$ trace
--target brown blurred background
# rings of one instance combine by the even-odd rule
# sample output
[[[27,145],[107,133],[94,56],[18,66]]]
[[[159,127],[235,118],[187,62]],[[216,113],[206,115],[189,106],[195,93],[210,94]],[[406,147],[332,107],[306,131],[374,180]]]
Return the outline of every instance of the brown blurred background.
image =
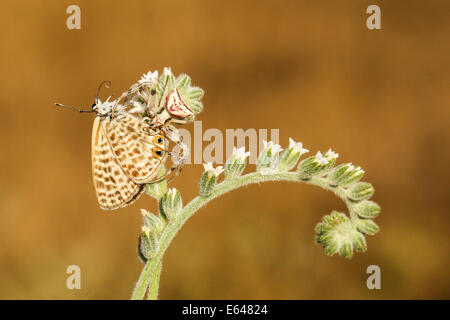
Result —
[[[332,210],[346,210],[340,200],[324,190],[303,184],[273,183],[254,185],[228,194],[210,203],[186,224],[169,249],[164,260],[160,295],[161,299],[373,299],[450,298],[449,267],[449,129],[449,22],[450,2],[444,1],[125,1],[3,1],[0,15],[1,49],[1,80],[0,233],[0,299],[128,299],[142,268],[135,251],[141,223],[139,208],[156,209],[154,200],[144,196],[132,206],[111,213],[99,210],[91,181],[90,140],[93,117],[55,108],[53,102],[89,107],[100,80],[111,79],[113,86],[102,95],[121,94],[145,72],[171,66],[175,74],[188,73],[196,85],[205,89],[204,110],[198,118],[206,128],[280,128],[280,143],[286,147],[289,136],[301,141],[312,151],[334,149],[340,154],[339,161],[361,165],[366,171],[365,179],[377,188],[374,198],[384,210],[376,220],[382,229],[376,236],[367,237],[369,249],[349,261],[336,256],[329,257],[314,242],[314,225]],[[181,189],[185,203],[197,195],[202,165],[188,165],[172,185]],[[82,290],[66,289],[66,268],[73,263],[82,267]],[[365,9],[371,4],[380,4],[382,30],[367,30]],[[372,264],[381,266],[382,290],[366,289],[366,267]],[[81,6],[81,30],[66,29],[66,7],[72,3]]]

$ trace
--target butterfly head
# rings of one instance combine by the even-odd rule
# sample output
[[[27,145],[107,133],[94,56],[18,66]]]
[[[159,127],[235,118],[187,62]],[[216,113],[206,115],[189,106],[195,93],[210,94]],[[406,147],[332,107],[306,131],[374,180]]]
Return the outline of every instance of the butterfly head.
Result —
[[[96,112],[98,116],[102,117],[111,115],[114,107],[116,104],[116,100],[110,101],[110,98],[112,97],[108,97],[106,101],[102,102],[98,97],[96,97],[93,104],[91,108],[92,112]]]

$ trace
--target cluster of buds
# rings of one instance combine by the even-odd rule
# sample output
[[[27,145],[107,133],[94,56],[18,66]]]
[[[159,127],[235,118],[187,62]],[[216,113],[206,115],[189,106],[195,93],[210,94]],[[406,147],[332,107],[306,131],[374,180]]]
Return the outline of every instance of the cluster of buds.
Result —
[[[190,118],[186,118],[183,120],[193,121],[196,113],[202,112],[203,106],[201,99],[203,98],[204,92],[201,88],[192,86],[190,77],[186,74],[182,74],[177,77],[173,75],[171,68],[165,67],[156,84],[155,90],[159,101],[167,102],[165,101],[170,98],[172,93],[176,91],[176,94],[179,98],[193,113]],[[154,79],[152,74],[149,79]]]
[[[129,102],[133,107],[127,112],[132,113],[138,113],[151,119],[154,125],[160,125],[164,124],[172,118],[178,121],[188,122],[194,120],[196,114],[202,111],[203,105],[201,100],[204,94],[203,89],[191,85],[191,78],[185,74],[182,74],[177,77],[173,75],[171,68],[165,67],[160,76],[157,71],[145,73],[133,87],[139,89]],[[159,107],[165,107],[161,111]]]
[[[364,251],[367,249],[366,241],[364,235],[353,227],[349,218],[345,214],[334,211],[329,215],[324,216],[321,223],[316,226],[316,242],[324,247],[326,254],[331,256],[337,253],[346,258],[351,258],[353,254],[353,250]]]
[[[159,202],[160,214],[157,216],[147,210],[141,209],[141,211],[143,218],[143,222],[142,231],[139,237],[139,243],[138,250],[139,256],[143,262],[152,259],[155,255],[159,248],[159,239],[166,226],[168,220],[174,220],[180,212],[183,206],[181,194],[176,188],[171,188],[160,198]]]
[[[323,154],[319,151],[315,156],[311,156],[300,162],[297,171],[300,179],[307,180],[316,175],[324,175],[334,166],[335,162],[339,155],[330,149],[330,150]]]
[[[330,189],[335,189],[341,196],[347,198],[351,219],[344,214],[334,211],[329,215],[323,217],[321,222],[316,226],[316,242],[324,247],[327,254],[332,255],[337,253],[346,258],[351,258],[354,250],[365,251],[367,246],[364,234],[373,235],[380,229],[371,219],[375,218],[380,212],[380,206],[374,202],[367,200],[373,195],[374,190],[371,184],[366,182],[358,182],[364,174],[364,170],[350,163],[342,164],[333,168],[339,155],[330,149],[324,153],[318,152],[314,155],[303,160],[298,164],[297,171],[298,179],[308,180],[315,176],[321,177],[320,181]],[[158,239],[167,222],[177,218],[182,210],[183,205],[180,192],[174,188],[167,190],[164,184],[161,189],[151,187],[146,191],[159,199],[160,209],[159,218],[143,209],[144,223],[140,240],[140,254],[143,260],[152,259],[159,247]],[[284,150],[277,144],[271,141],[263,141],[264,147],[258,158],[257,169],[261,175],[277,174],[281,176],[288,172],[296,166],[302,155],[308,152],[301,143],[289,138],[289,147]],[[224,166],[214,167],[211,162],[204,164],[204,170],[199,183],[200,197],[213,197],[220,174],[224,173],[226,180],[237,181],[244,172],[250,153],[245,151],[245,147],[239,148],[234,147],[232,155],[228,158]]]

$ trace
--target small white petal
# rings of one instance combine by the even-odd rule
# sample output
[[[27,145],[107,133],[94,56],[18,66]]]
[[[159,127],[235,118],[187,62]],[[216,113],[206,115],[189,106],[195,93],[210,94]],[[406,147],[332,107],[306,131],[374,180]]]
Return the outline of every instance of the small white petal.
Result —
[[[250,152],[245,152],[245,147],[242,147],[238,149],[235,147],[233,147],[233,154],[237,159],[244,160],[250,155]]]
[[[143,74],[143,75],[139,81],[138,80],[139,84],[146,83],[157,83],[158,79],[158,71],[151,72],[151,71],[146,74]]]
[[[291,148],[298,152],[300,152],[300,154],[303,154],[309,152],[309,150],[304,148],[301,142],[296,142],[291,138],[289,138],[289,148]]]
[[[223,166],[220,166],[216,167],[215,171],[215,175],[218,176],[222,173],[224,172]]]
[[[339,156],[339,154],[335,152],[331,149],[330,149],[326,152],[325,157],[326,157],[330,160],[334,160],[338,158]]]
[[[213,171],[214,169],[212,163],[213,162],[209,162],[205,164],[203,164],[204,168],[204,171]]]
[[[315,156],[316,160],[317,161],[319,165],[324,165],[328,164],[329,160],[325,157],[324,157],[320,151],[318,151]]]
[[[276,144],[272,141],[266,142],[268,141],[263,140],[264,149],[271,149],[273,153],[278,153],[283,150],[279,144]]]
[[[209,163],[203,164],[205,173],[206,172],[208,172],[215,175],[215,176],[219,176],[224,170],[223,166],[219,166],[215,168],[213,167],[212,162],[207,162]]]

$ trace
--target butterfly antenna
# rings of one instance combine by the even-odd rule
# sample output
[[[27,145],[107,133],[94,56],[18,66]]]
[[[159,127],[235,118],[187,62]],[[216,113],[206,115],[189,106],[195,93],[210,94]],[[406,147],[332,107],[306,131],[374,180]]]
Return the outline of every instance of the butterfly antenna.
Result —
[[[67,106],[59,103],[55,103],[55,105],[61,107],[73,110],[74,111],[76,111],[80,113],[90,113],[94,111],[90,110],[84,110],[70,106]]]
[[[102,87],[104,86],[108,88],[110,88],[111,84],[112,83],[108,80],[103,80],[105,81],[102,81],[98,87],[97,93],[96,94],[96,98],[99,98],[99,94]]]

